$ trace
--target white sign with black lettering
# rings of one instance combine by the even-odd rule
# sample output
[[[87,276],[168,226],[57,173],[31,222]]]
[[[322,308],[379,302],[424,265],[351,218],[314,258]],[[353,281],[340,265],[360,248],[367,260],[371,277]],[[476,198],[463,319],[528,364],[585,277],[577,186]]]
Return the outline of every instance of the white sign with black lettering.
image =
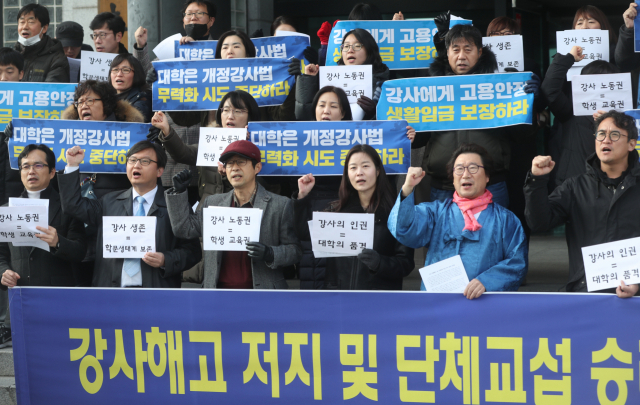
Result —
[[[109,72],[112,61],[118,54],[100,52],[84,51],[81,54],[81,58],[80,81],[90,80],[109,81]]]
[[[373,90],[372,65],[357,65],[355,66],[321,66],[319,71],[320,79],[320,88],[327,86],[331,86],[338,87],[345,91],[350,104],[355,104],[359,97],[364,96],[369,98],[373,98]]]
[[[573,66],[584,66],[596,60],[602,60],[609,61],[610,52],[609,37],[609,31],[596,29],[582,29],[578,30],[556,31],[557,43],[557,52],[564,55],[569,54],[573,46],[581,46],[583,55],[586,57],[579,62],[575,62]]]
[[[524,71],[523,43],[521,35],[510,35],[506,36],[483,37],[483,45],[488,47],[496,56],[498,67],[498,72],[505,72],[505,68],[512,68],[518,71]]]
[[[229,144],[238,140],[245,140],[247,136],[247,130],[244,128],[214,128],[206,127],[200,129],[200,135],[199,140],[196,166],[212,166],[217,167],[220,156]]]
[[[339,257],[348,256],[356,256],[360,253],[353,252],[347,253],[340,253],[320,251],[316,249],[318,240],[315,237],[313,229],[313,220],[307,222],[308,223],[310,234],[312,245],[312,251],[315,258]]]
[[[631,78],[630,73],[620,73],[616,74],[607,74],[585,75],[574,76],[572,82],[573,111],[575,116],[589,116],[599,110],[616,110],[622,112],[633,107]]]
[[[374,231],[374,214],[335,213],[327,212],[313,212],[313,223],[312,228],[315,240],[312,241],[313,250],[321,252],[342,253],[346,255],[358,255],[364,248],[373,249]]]
[[[215,251],[246,251],[246,242],[258,242],[260,237],[261,220],[263,211],[261,209],[253,208],[215,207],[205,207],[203,210],[203,249]]]
[[[604,289],[615,288],[620,285],[620,281],[624,281],[625,284],[640,284],[640,263],[638,253],[640,253],[640,237],[616,241],[582,248],[582,254],[588,291],[596,291]]]
[[[147,252],[156,252],[156,233],[157,217],[153,216],[103,216],[103,257],[108,258],[142,258]]]
[[[41,241],[34,235],[42,232],[36,229],[37,226],[48,227],[48,207],[43,205],[38,206],[0,207],[0,242],[16,242],[29,243],[30,246],[34,246],[34,243]]]
[[[48,214],[49,200],[47,199],[23,198],[9,198],[8,207],[24,207],[43,206],[47,208],[47,212]],[[48,252],[50,251],[50,247],[47,243],[40,239],[36,238],[25,242],[12,242],[14,246],[33,246],[44,250]],[[48,227],[48,221],[46,225],[40,225],[43,226]]]

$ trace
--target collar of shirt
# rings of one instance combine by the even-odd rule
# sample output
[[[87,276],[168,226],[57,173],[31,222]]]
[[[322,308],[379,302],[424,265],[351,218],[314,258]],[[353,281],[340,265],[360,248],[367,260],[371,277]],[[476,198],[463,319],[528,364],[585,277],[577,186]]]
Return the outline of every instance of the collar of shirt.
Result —
[[[245,205],[249,204],[251,208],[252,207],[253,207],[258,186],[258,184],[256,180],[256,185],[251,196],[249,200]],[[234,190],[233,196],[234,202],[234,206],[237,207],[244,207],[240,203]]]
[[[145,199],[143,206],[145,211],[145,215],[147,215],[151,206],[153,203],[156,194],[158,190],[157,184],[156,187],[144,195],[141,196]],[[137,206],[137,202],[134,200],[140,195],[132,188],[133,211],[135,214]]]

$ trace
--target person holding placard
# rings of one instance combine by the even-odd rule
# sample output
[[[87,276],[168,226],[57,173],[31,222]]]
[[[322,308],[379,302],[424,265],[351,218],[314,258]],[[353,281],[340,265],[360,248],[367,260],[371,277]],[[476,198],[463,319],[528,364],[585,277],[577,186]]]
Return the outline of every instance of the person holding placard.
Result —
[[[204,267],[203,288],[255,289],[286,289],[288,286],[283,274],[282,267],[297,263],[301,255],[299,242],[295,236],[291,204],[291,200],[269,192],[255,180],[262,167],[260,151],[252,142],[241,139],[232,143],[225,149],[219,159],[225,167],[228,180],[235,189],[223,194],[211,195],[205,199],[203,208],[212,207],[234,207],[240,209],[240,216],[243,208],[258,208],[263,211],[258,241],[250,241],[246,243],[247,251],[235,251],[205,250],[204,255]],[[166,197],[173,232],[181,238],[214,238],[219,235],[203,235],[203,210],[192,211],[187,198],[186,189],[191,177],[190,171],[186,170],[173,177],[174,188],[167,190]]]
[[[357,290],[401,290],[403,278],[414,269],[413,250],[395,240],[386,225],[393,203],[392,196],[394,192],[379,155],[370,145],[354,145],[346,155],[338,200],[333,201],[325,207],[325,211],[348,213],[370,213],[375,214],[374,236],[373,249],[364,249],[356,256],[332,257],[326,258],[326,273],[324,279],[323,288],[328,289]],[[312,218],[314,203],[312,193],[316,180],[312,173],[298,179],[299,192],[293,195],[293,211],[297,236],[304,241],[311,241],[311,236],[307,222]]]
[[[109,81],[111,85],[116,91],[118,100],[124,100],[141,112],[144,118],[144,122],[150,122],[152,115],[152,96],[141,64],[132,54],[120,54],[112,60],[109,71]]]
[[[576,30],[585,29],[598,29],[607,30],[609,34],[610,55],[609,62],[615,63],[615,56],[616,44],[618,40],[615,30],[612,27],[605,13],[597,7],[590,5],[586,5],[581,7],[577,10],[573,20],[572,29]]]
[[[52,150],[44,144],[30,144],[25,147],[17,158],[24,190],[19,198],[30,199],[48,200],[48,227],[37,227],[43,233],[35,235],[48,245],[48,250],[32,246],[20,245],[8,242],[0,242],[0,271],[2,275],[0,288],[4,290],[17,286],[25,286],[70,287],[78,285],[74,272],[75,268],[74,263],[82,262],[87,248],[84,225],[82,222],[63,212],[60,197],[50,181],[56,176],[55,168],[56,158]],[[0,325],[0,348],[11,344],[11,330],[10,314],[7,308],[4,324]]]
[[[202,258],[200,242],[196,239],[181,239],[172,232],[163,188],[156,180],[162,175],[167,159],[166,154],[161,146],[145,140],[135,143],[127,153],[127,174],[131,187],[124,191],[111,192],[98,199],[82,197],[79,184],[80,180],[79,165],[85,158],[85,152],[78,145],[67,150],[66,155],[67,167],[58,177],[63,212],[87,224],[97,227],[96,256],[92,286],[100,287],[180,288],[182,272],[194,266]],[[156,216],[155,250],[145,253],[143,258],[132,263],[127,259],[104,258],[103,233],[108,230],[103,229],[103,217],[120,216],[135,216]]]
[[[428,248],[425,266],[459,255],[470,281],[463,293],[467,299],[479,298],[486,291],[516,291],[527,273],[528,265],[528,245],[521,223],[512,212],[494,202],[491,191],[487,187],[495,165],[487,150],[477,144],[463,144],[454,151],[447,165],[449,176],[456,188],[452,199],[416,204],[413,190],[426,174],[421,168],[415,167],[410,168],[401,192],[398,196],[388,221],[389,230],[401,244],[417,249],[423,247]]]

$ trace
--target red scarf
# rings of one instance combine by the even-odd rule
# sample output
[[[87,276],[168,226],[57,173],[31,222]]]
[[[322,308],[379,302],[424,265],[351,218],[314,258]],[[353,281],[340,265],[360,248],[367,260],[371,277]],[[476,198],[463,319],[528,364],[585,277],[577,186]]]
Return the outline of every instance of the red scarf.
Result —
[[[465,230],[476,231],[482,228],[475,217],[475,214],[479,213],[486,209],[489,203],[493,203],[492,194],[489,190],[485,190],[484,194],[474,199],[461,198],[456,191],[453,196],[453,202],[457,204],[459,208],[462,212],[465,224],[463,231]]]

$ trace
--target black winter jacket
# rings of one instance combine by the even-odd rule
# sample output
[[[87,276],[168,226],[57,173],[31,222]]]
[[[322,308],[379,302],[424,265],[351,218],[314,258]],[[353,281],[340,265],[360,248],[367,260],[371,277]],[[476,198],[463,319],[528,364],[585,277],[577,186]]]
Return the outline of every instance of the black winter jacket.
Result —
[[[600,161],[595,153],[586,161],[586,173],[568,179],[547,196],[547,185],[549,176],[534,176],[529,174],[524,190],[526,201],[526,220],[533,232],[549,230],[565,223],[569,258],[570,274],[566,291],[586,292],[587,288],[581,251],[582,247],[605,243],[640,236],[640,216],[636,214],[640,193],[640,168],[638,152],[634,150],[629,155],[629,167],[623,180],[615,187],[606,180],[600,169]]]
[[[153,114],[152,107],[152,96],[151,91],[135,87],[137,88],[132,88],[128,91],[123,93],[118,94],[118,100],[124,100],[128,102],[139,111],[140,111],[144,118],[144,123],[150,123]]]
[[[632,85],[632,89],[634,108],[637,108],[638,90],[638,84],[640,69],[640,53],[635,53],[634,34],[634,28],[626,28],[625,23],[620,27],[618,41],[615,50],[615,62],[616,64],[622,72],[631,72]]]
[[[45,34],[39,42],[31,46],[25,47],[18,42],[13,48],[24,56],[24,75],[21,81],[26,82],[45,82],[70,83],[70,71],[69,64],[61,43]]]

